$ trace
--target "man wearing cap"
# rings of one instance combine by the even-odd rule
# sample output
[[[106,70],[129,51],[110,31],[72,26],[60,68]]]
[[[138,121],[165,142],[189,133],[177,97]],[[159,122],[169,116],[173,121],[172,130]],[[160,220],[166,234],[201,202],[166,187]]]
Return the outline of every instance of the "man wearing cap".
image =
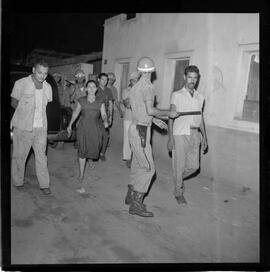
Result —
[[[131,166],[132,154],[128,137],[128,130],[130,125],[132,121],[132,113],[130,104],[130,100],[129,96],[131,88],[136,84],[139,79],[140,75],[141,74],[137,71],[133,72],[134,73],[129,74],[129,84],[127,88],[123,90],[122,95],[122,102],[124,107],[123,114],[124,119],[123,120],[123,160],[126,161],[126,164],[129,169]]]
[[[125,200],[125,204],[130,205],[129,210],[129,214],[145,217],[154,217],[153,212],[147,211],[146,206],[143,202],[144,197],[148,190],[150,183],[155,172],[155,167],[152,154],[152,148],[150,142],[150,137],[152,121],[161,128],[167,128],[167,126],[161,119],[176,118],[178,115],[175,110],[161,110],[153,106],[154,102],[154,87],[150,80],[151,74],[155,69],[153,59],[146,57],[144,57],[138,60],[137,68],[141,75],[140,80],[130,89],[130,102],[132,113],[132,121],[128,133],[130,143],[133,156],[130,175],[130,183],[128,186],[128,191]],[[153,115],[160,119],[153,118]]]
[[[78,99],[83,96],[86,96],[86,92],[85,83],[86,79],[85,78],[85,74],[83,70],[81,69],[79,69],[75,71],[75,86],[74,91],[70,98],[72,109],[75,110],[76,108],[76,104]]]

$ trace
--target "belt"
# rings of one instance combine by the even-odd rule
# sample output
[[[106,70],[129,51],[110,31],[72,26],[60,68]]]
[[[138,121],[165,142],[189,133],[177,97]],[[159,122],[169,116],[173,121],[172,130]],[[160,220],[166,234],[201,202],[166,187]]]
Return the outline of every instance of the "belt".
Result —
[[[199,130],[199,127],[190,127],[190,129],[197,130]]]

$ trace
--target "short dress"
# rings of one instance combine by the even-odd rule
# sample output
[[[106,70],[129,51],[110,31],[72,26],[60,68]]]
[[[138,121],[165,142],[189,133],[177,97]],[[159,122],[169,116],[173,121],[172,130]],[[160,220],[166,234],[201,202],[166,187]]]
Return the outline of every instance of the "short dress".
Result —
[[[102,100],[97,100],[97,99],[93,102],[89,102],[85,96],[78,99],[78,102],[81,106],[81,118],[78,125],[77,132],[78,158],[82,158],[97,159],[99,155],[102,144],[102,125],[103,127],[102,121],[100,117],[101,113],[100,111]]]

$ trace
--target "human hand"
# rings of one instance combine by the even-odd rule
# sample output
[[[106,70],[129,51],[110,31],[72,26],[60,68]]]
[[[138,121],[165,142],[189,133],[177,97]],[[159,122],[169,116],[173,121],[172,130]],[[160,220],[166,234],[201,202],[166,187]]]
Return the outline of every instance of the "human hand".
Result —
[[[107,122],[108,126],[111,126],[112,122],[112,118],[110,117],[108,120],[108,124]]]
[[[174,119],[178,117],[179,115],[175,110],[171,110],[169,115],[169,119],[170,118]]]
[[[166,130],[168,130],[168,125],[163,121],[159,119],[155,118],[153,118],[153,123],[159,127],[160,128]]]
[[[67,127],[68,137],[70,137],[72,133],[72,129],[71,126],[69,126]]]
[[[170,150],[170,153],[173,149],[174,145],[174,141],[172,137],[169,137],[167,144],[167,148],[169,152]]]
[[[201,140],[202,146],[203,154],[206,154],[208,151],[208,143],[206,138],[204,137],[202,137],[202,142]]]
[[[109,127],[109,125],[107,121],[104,121],[104,127],[107,128]]]

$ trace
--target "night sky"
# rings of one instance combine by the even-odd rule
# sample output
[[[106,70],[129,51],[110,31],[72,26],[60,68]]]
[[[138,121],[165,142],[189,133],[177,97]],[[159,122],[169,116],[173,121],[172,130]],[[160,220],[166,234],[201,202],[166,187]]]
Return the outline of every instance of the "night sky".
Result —
[[[10,13],[9,24],[9,32],[10,54],[11,58],[19,58],[24,57],[35,48],[53,50],[66,53],[83,54],[102,51],[103,41],[103,26],[105,19],[115,16],[120,13],[28,13],[22,12],[24,13]]]

